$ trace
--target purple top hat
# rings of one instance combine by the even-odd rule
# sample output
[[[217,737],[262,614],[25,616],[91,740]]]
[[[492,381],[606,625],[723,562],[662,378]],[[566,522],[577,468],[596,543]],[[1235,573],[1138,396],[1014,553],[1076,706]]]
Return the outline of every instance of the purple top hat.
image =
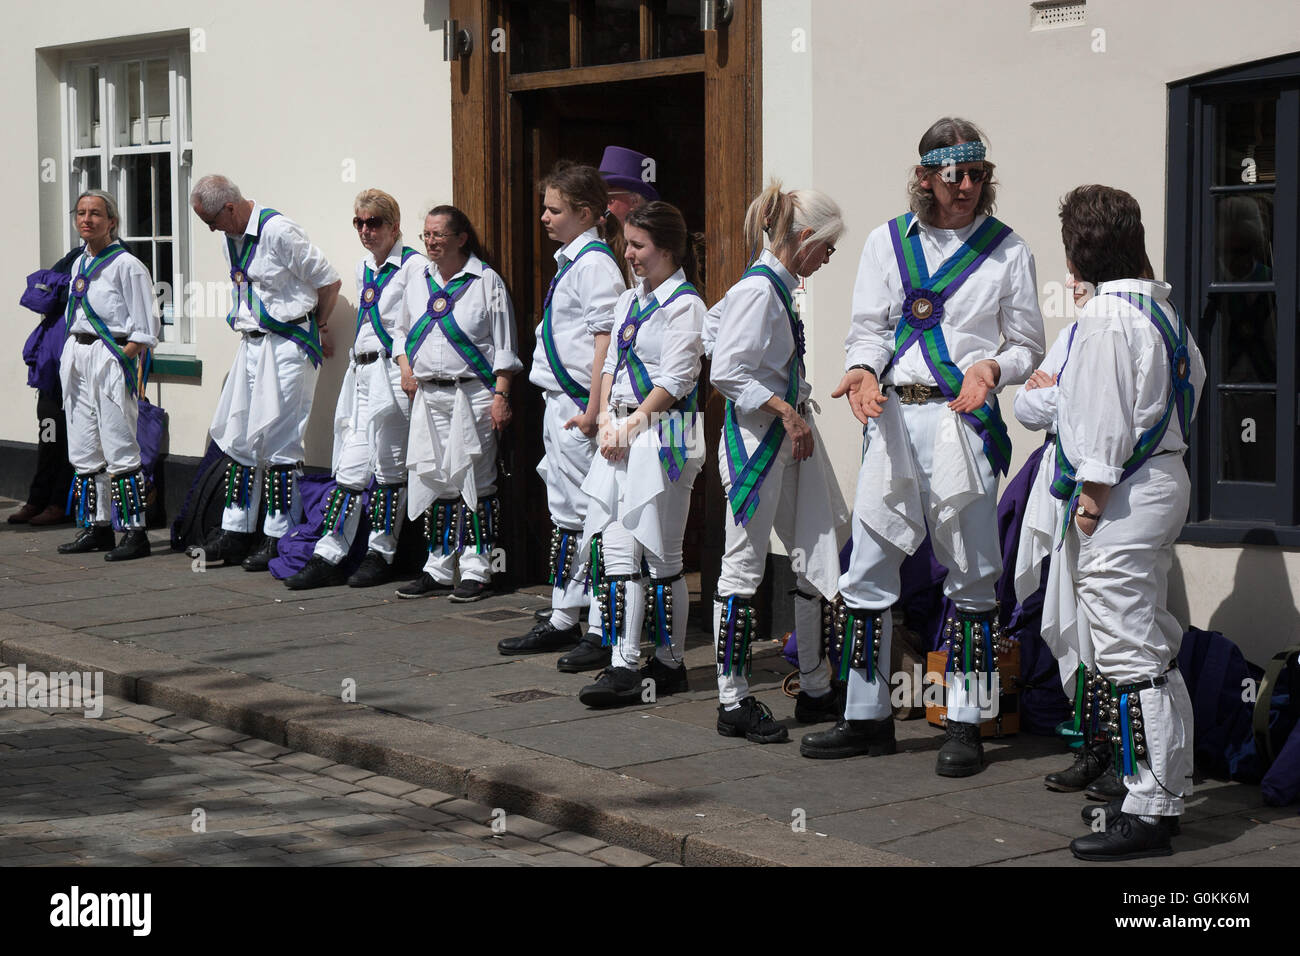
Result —
[[[651,201],[658,201],[660,197],[656,189],[642,178],[645,160],[650,159],[646,155],[629,149],[609,145],[604,151],[599,170],[609,187],[637,193]]]

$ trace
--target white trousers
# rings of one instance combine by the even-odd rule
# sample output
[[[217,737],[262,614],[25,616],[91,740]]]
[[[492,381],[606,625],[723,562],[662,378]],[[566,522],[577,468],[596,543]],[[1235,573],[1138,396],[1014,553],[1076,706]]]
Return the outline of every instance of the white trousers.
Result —
[[[1193,710],[1181,672],[1167,670],[1178,655],[1184,630],[1167,608],[1167,585],[1175,541],[1186,519],[1191,485],[1179,455],[1154,456],[1129,479],[1114,487],[1093,536],[1085,536],[1072,524],[1069,533],[1078,549],[1063,548],[1072,570],[1080,608],[1087,621],[1098,673],[1123,685],[1167,675],[1166,685],[1139,691],[1150,763],[1137,761],[1137,773],[1123,778],[1129,792],[1122,807],[1126,812],[1147,815],[1179,815],[1183,810],[1185,798],[1191,794],[1193,762]]]
[[[671,483],[645,508],[656,520],[663,553],[657,554],[645,547],[617,517],[602,530],[602,547],[605,574],[610,575],[640,575],[644,558],[651,578],[624,581],[626,620],[618,629],[617,642],[612,653],[612,666],[638,669],[640,658],[640,642],[647,601],[655,580],[678,576],[683,568],[682,543],[689,512],[692,487],[703,466],[702,455],[687,459],[677,481]],[[671,638],[671,645],[657,644],[655,654],[660,661],[670,666],[678,666],[684,662],[684,639],[688,622],[689,594],[685,578],[679,577],[671,583],[672,609],[671,620],[666,620]],[[652,600],[649,613],[658,613],[659,606]]]
[[[475,380],[450,387],[422,383],[411,414],[424,416],[419,428],[412,426],[411,436],[427,435],[434,439],[443,456],[435,468],[425,470],[420,464],[434,455],[433,442],[426,443],[422,437],[413,437],[408,456],[413,480],[420,479],[421,501],[428,496],[434,501],[463,500],[463,487],[455,482],[456,465],[451,461],[456,455],[452,438],[454,417],[459,393],[463,392],[468,400],[479,451],[472,456],[473,486],[479,499],[496,494],[498,433],[493,429],[490,411],[494,393]],[[461,579],[488,583],[491,577],[489,553],[478,554],[473,548],[444,555],[440,547],[433,548],[432,544],[423,570],[441,584],[454,583],[458,564]],[[411,520],[421,520],[426,506]]]
[[[724,507],[725,545],[717,591],[723,597],[738,596],[750,601],[762,582],[773,530],[789,554],[796,551],[796,516],[799,512],[800,476],[804,463],[794,461],[790,439],[786,436],[759,490],[759,502],[751,519],[743,526],[736,523],[729,503]],[[801,663],[800,687],[813,696],[822,696],[829,688],[830,674],[828,662],[822,658],[820,598],[806,599],[796,597],[794,607],[799,659]],[[757,448],[774,417],[768,413],[736,411],[736,418],[748,455]],[[741,668],[733,668],[731,675],[718,674],[719,701],[725,706],[734,705],[748,695],[749,683]],[[725,431],[719,442],[719,467],[725,496],[731,489]],[[816,589],[805,574],[806,564],[792,561],[797,589],[804,594],[816,594]],[[715,655],[719,639],[722,605],[715,601],[713,627]],[[814,482],[814,493],[824,493],[823,482]],[[811,670],[802,670],[809,660],[818,662]],[[820,435],[814,434],[814,441],[820,442]]]
[[[336,412],[336,441],[334,476],[338,486],[360,492],[367,488],[374,477],[380,485],[406,485],[406,450],[410,413],[410,402],[400,388],[400,367],[381,356],[380,360],[353,367],[345,377]],[[333,565],[339,564],[350,550],[361,516],[359,507],[345,521],[342,531],[325,534],[318,540],[314,553]],[[406,490],[403,486],[394,504],[391,532],[372,526],[367,547],[392,564],[406,509]]]
[[[898,600],[901,590],[899,569],[907,554],[865,524],[859,512],[855,512],[850,566],[839,582],[841,593],[848,608],[883,612],[882,638],[877,662],[885,671],[869,682],[863,670],[851,669],[847,692],[845,719],[883,720],[891,716],[889,669],[891,657],[892,625],[888,609]],[[983,493],[966,504],[953,520],[965,551],[966,569],[962,570],[940,536],[931,536],[937,559],[949,569],[943,591],[961,611],[976,612],[991,610],[996,604],[996,583],[1002,569],[1001,550],[997,524],[997,479],[984,454],[976,456]],[[901,406],[910,448],[916,463],[928,526],[934,528],[939,520],[931,495],[937,429],[945,427],[943,403]],[[949,678],[946,702],[948,720],[975,724],[996,714],[998,701],[991,688]],[[981,693],[987,706],[981,716]]]
[[[112,520],[109,478],[138,471],[141,464],[137,435],[138,403],[127,391],[125,378],[121,365],[103,343],[81,344],[69,335],[61,357],[60,372],[67,425],[69,463],[78,474],[96,474],[96,506],[94,525],[109,526]],[[140,515],[126,520],[128,528],[144,528],[144,517]]]
[[[266,465],[298,465],[305,457],[304,438],[313,398],[317,372],[304,352],[290,340],[272,333],[257,338],[244,335],[227,379],[209,432],[223,452],[236,462],[257,468],[248,505],[245,509],[233,504],[223,511],[222,527],[227,531],[249,533],[255,530]],[[302,506],[295,476],[291,511],[266,515],[262,530],[268,537],[279,538],[302,519]]]
[[[597,439],[584,436],[578,428],[564,429],[564,423],[581,412],[575,402],[564,392],[546,392],[544,396],[543,434],[544,456],[537,469],[546,482],[548,502],[552,523],[558,528],[580,531],[584,526],[587,509],[587,497],[581,488],[597,450]],[[578,554],[572,559],[568,580],[553,585],[552,606],[554,611],[575,612],[588,602],[586,583],[589,554]],[[599,609],[593,601],[588,616],[588,632],[599,635],[601,629]]]

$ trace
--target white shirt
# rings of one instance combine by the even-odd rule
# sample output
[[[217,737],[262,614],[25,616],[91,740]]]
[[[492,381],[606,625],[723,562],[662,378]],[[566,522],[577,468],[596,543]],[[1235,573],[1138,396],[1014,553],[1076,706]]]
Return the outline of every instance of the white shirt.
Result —
[[[641,325],[636,334],[634,351],[645,367],[653,385],[664,388],[676,400],[685,397],[695,385],[700,375],[703,350],[701,331],[706,308],[700,296],[686,294],[666,306],[662,305],[686,283],[684,271],[679,269],[651,293],[644,279],[639,280],[635,288],[625,291],[617,303],[615,334],[607,354],[603,372],[614,376],[619,354],[619,337],[634,300],[643,308],[652,296],[661,304]],[[640,401],[632,388],[630,371],[626,364],[616,374],[611,393],[611,402],[637,405]]]
[[[340,277],[298,224],[280,213],[267,222],[247,270],[255,293],[271,317],[282,322],[297,322],[317,306],[319,288],[338,282]],[[235,330],[240,332],[259,330],[258,321],[250,311],[245,296],[238,296]],[[244,244],[256,236],[262,207],[255,202],[243,237],[233,239],[237,254],[243,252]],[[230,261],[229,245],[223,236],[222,247],[229,268],[234,266]]]
[[[476,256],[471,255],[462,269],[449,277],[442,276],[435,264],[426,260],[405,288],[402,327],[403,350],[406,337],[428,308],[430,294],[426,276],[431,276],[439,288],[444,289],[459,276],[468,274],[479,277],[471,281],[455,304],[451,314],[457,325],[482,353],[494,371],[518,371],[523,367],[517,356],[517,345],[512,303],[500,276]],[[470,377],[477,374],[451,344],[438,324],[433,323],[416,355],[412,370],[417,379]]]
[[[86,297],[93,312],[103,321],[110,333],[150,347],[156,346],[160,323],[154,313],[153,282],[145,266],[128,251],[118,255],[88,284]],[[74,308],[74,318],[70,332],[96,334],[79,302]],[[71,276],[74,284],[83,266],[95,259],[83,246],[82,254],[73,265]]]
[[[1045,352],[1045,335],[1038,300],[1034,259],[1022,239],[1012,232],[945,303],[941,329],[950,356],[962,373],[979,360],[995,358],[1001,369],[998,389],[1025,382]],[[873,230],[865,243],[853,292],[851,328],[846,341],[846,369],[857,364],[867,364],[881,376],[894,354],[894,333],[901,315],[904,290],[887,223]],[[907,235],[918,229],[927,267],[932,275],[988,217],[977,215],[971,224],[960,230],[939,229],[921,224],[915,217]],[[900,357],[884,380],[896,384],[937,384],[917,344]]]
[[[370,252],[357,263],[355,274],[359,305],[363,299],[365,270],[367,266],[372,270],[373,279],[377,281],[384,266],[390,263],[397,269],[387,281],[379,295],[378,308],[380,324],[392,338],[391,354],[395,356],[405,351],[406,327],[403,322],[404,298],[407,285],[422,284],[421,277],[428,260],[417,252],[402,263],[403,247],[400,233],[384,263],[378,263]],[[375,331],[367,313],[357,331],[353,347],[353,355],[384,351],[384,346]]]
[[[702,329],[702,339],[705,357],[712,359],[717,337],[717,333],[722,314],[725,308],[726,297],[725,293],[723,298],[718,300],[706,313]]]
[[[788,387],[790,366],[795,357],[797,348],[784,302],[765,276],[751,276],[742,279],[727,292],[716,332],[710,383],[744,413],[757,410],[774,395],[784,401]],[[756,261],[771,268],[792,294],[799,282],[770,251],[764,250]],[[796,404],[805,401],[811,393],[811,383],[801,374]]]
[[[1169,302],[1170,285],[1147,280],[1126,279],[1099,284],[1096,296],[1085,305],[1077,321],[1078,327],[1067,366],[1058,386],[1058,432],[1067,458],[1074,465],[1078,481],[1116,485],[1141,435],[1162,417],[1171,390],[1171,369],[1164,342],[1151,320],[1134,306],[1109,292],[1130,292],[1151,296],[1176,327],[1177,313]],[[1188,344],[1190,380],[1199,405],[1206,372],[1201,354],[1189,333]],[[1184,451],[1188,445],[1174,414],[1157,451]]]
[[[1021,388],[1014,397],[1014,414],[1018,421],[1028,429],[1055,432],[1058,394],[1057,383],[1050,386],[1031,389]],[[1060,333],[1038,369],[1052,376],[1054,380],[1058,379],[1068,356],[1071,330],[1076,327],[1076,323],[1073,323]]]
[[[615,322],[615,310],[619,297],[627,289],[622,272],[611,256],[594,250],[577,260],[556,285],[552,301],[551,326],[558,356],[568,375],[585,390],[589,392],[595,356],[594,334],[612,333]],[[536,343],[529,380],[547,392],[563,391],[548,362],[539,322],[536,331]],[[593,227],[556,252],[557,274],[588,243],[599,238]]]

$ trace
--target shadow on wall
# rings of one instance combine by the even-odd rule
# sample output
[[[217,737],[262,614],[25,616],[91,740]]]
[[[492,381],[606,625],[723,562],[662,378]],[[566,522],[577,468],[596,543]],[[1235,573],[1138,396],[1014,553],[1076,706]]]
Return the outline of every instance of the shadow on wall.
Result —
[[[1257,663],[1265,662],[1277,651],[1291,643],[1300,632],[1300,612],[1297,608],[1297,596],[1285,564],[1285,552],[1275,548],[1245,548],[1239,552],[1231,589],[1227,596],[1202,627],[1219,632],[1239,646],[1247,660]],[[1189,601],[1180,563],[1175,560],[1169,576],[1168,607],[1182,624],[1189,624]]]

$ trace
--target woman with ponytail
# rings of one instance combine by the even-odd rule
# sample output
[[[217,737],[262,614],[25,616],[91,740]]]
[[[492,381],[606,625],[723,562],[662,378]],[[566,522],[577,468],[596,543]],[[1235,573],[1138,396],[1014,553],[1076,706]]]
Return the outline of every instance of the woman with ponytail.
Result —
[[[794,606],[802,684],[794,716],[803,723],[838,718],[836,695],[831,692],[829,667],[822,658],[823,604],[837,594],[839,538],[847,535],[847,513],[812,420],[811,386],[804,366],[804,326],[794,307],[793,293],[799,282],[828,262],[844,227],[839,207],[831,198],[812,190],[783,191],[776,180],[750,204],[745,221],[745,239],[752,250],[762,250],[724,300],[713,350],[712,383],[727,400],[719,457],[722,482],[727,495],[726,544],[713,612],[720,703],[718,733],[762,743],[786,741],[789,735],[767,707],[748,694],[749,649],[754,629],[753,597],[762,579],[771,533],[774,529],[793,558],[797,586]]]
[[[599,453],[582,488],[589,496],[584,538],[602,535],[603,574],[592,595],[600,610],[603,644],[612,648],[611,664],[578,698],[590,707],[618,706],[640,701],[642,678],[652,678],[658,696],[687,690],[683,651],[689,600],[683,572],[682,544],[694,480],[702,468],[705,452],[698,420],[698,385],[702,352],[701,329],[706,306],[695,286],[695,266],[685,220],[675,207],[657,200],[631,210],[624,223],[625,259],[638,278],[637,285],[623,294],[615,311],[619,324],[601,376]],[[644,670],[639,671],[641,627],[648,619],[657,650]],[[643,561],[648,568],[648,582],[642,573]]]

